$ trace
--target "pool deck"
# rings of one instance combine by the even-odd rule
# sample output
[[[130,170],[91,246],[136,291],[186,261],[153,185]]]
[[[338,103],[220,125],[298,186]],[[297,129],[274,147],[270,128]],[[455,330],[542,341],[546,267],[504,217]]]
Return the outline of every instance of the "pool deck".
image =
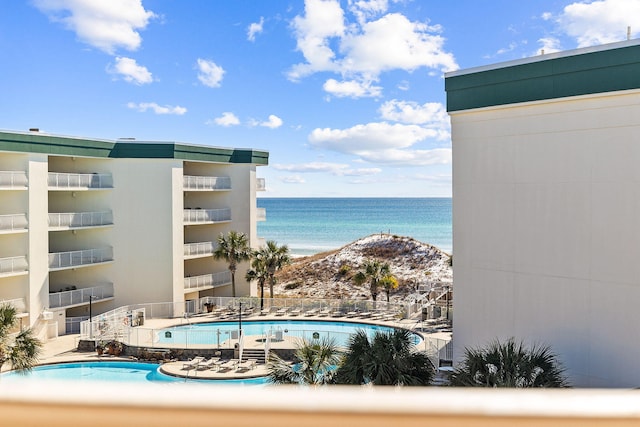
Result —
[[[39,364],[74,362],[119,361],[132,361],[131,357],[99,356],[94,352],[81,352],[77,350],[79,338],[77,334],[57,337],[44,343],[42,352],[39,360]],[[266,364],[257,364],[250,368],[237,369],[232,366],[220,369],[216,366],[211,369],[187,369],[183,366],[187,361],[174,361],[161,364],[161,371],[172,376],[199,379],[239,379],[266,376],[267,372]],[[412,329],[416,326],[416,319],[385,321],[357,318],[335,317],[254,315],[243,319],[243,321],[293,320],[306,321],[329,321],[363,323]],[[221,320],[208,314],[204,314],[185,319],[180,318],[168,319],[148,319],[145,323],[144,328],[159,329],[179,325],[219,321]],[[439,329],[435,323],[434,328],[426,330],[416,330],[423,335],[446,340],[451,338],[451,331]],[[264,344],[261,336],[245,336],[244,349],[264,349]],[[281,341],[272,340],[271,348],[295,348],[297,338],[285,335]],[[6,363],[1,371],[7,370]]]

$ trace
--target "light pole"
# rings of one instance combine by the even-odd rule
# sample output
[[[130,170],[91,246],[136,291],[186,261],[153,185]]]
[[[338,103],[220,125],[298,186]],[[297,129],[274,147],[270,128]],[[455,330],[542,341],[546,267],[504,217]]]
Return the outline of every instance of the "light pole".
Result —
[[[242,302],[239,302],[239,336],[242,336]]]
[[[89,312],[90,332],[90,339],[93,339],[92,317],[92,301],[98,296],[94,296],[93,294],[89,296]]]

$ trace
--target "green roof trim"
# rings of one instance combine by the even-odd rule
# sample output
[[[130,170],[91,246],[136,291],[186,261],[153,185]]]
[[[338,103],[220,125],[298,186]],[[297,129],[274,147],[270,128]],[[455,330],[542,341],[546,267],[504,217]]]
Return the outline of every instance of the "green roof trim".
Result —
[[[269,152],[246,149],[223,148],[175,143],[153,142],[118,141],[95,140],[47,135],[48,134],[0,132],[0,151],[27,152],[69,156],[109,158],[180,159],[190,161],[197,161],[221,163],[239,163],[262,165],[268,165]]]
[[[591,94],[602,93],[640,88],[640,44],[635,44],[630,46],[619,47],[574,54],[559,54],[545,60],[536,58],[521,64],[500,66],[490,69],[458,73],[454,72],[445,77],[445,89],[447,93],[447,111],[451,112],[478,108]]]

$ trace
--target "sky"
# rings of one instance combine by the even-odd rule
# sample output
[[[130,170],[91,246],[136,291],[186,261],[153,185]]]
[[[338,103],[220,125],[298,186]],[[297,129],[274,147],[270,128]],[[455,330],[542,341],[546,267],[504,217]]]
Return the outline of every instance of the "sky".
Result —
[[[445,72],[624,40],[630,27],[632,39],[640,35],[640,0],[559,1],[555,0],[150,0],[4,0],[0,17],[0,129],[21,132],[35,127],[46,133],[114,140],[124,138],[264,150],[269,151],[269,166],[258,168],[257,176],[265,178],[267,190],[259,197],[451,197],[451,144],[444,80]]]

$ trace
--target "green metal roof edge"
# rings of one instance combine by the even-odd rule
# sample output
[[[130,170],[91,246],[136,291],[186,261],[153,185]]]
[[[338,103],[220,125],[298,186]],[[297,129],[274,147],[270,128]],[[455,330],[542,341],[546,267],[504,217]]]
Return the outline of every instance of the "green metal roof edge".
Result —
[[[154,143],[118,142],[57,136],[38,133],[24,133],[4,132],[0,131],[0,151],[5,151],[85,157],[112,158],[170,158],[197,161],[224,163],[244,163],[262,165],[268,165],[269,152],[249,149],[224,148],[172,143]]]
[[[474,72],[455,74],[445,77],[445,89],[447,93],[447,111],[451,112],[486,107],[583,95],[634,89],[640,88],[640,44],[553,58]]]

